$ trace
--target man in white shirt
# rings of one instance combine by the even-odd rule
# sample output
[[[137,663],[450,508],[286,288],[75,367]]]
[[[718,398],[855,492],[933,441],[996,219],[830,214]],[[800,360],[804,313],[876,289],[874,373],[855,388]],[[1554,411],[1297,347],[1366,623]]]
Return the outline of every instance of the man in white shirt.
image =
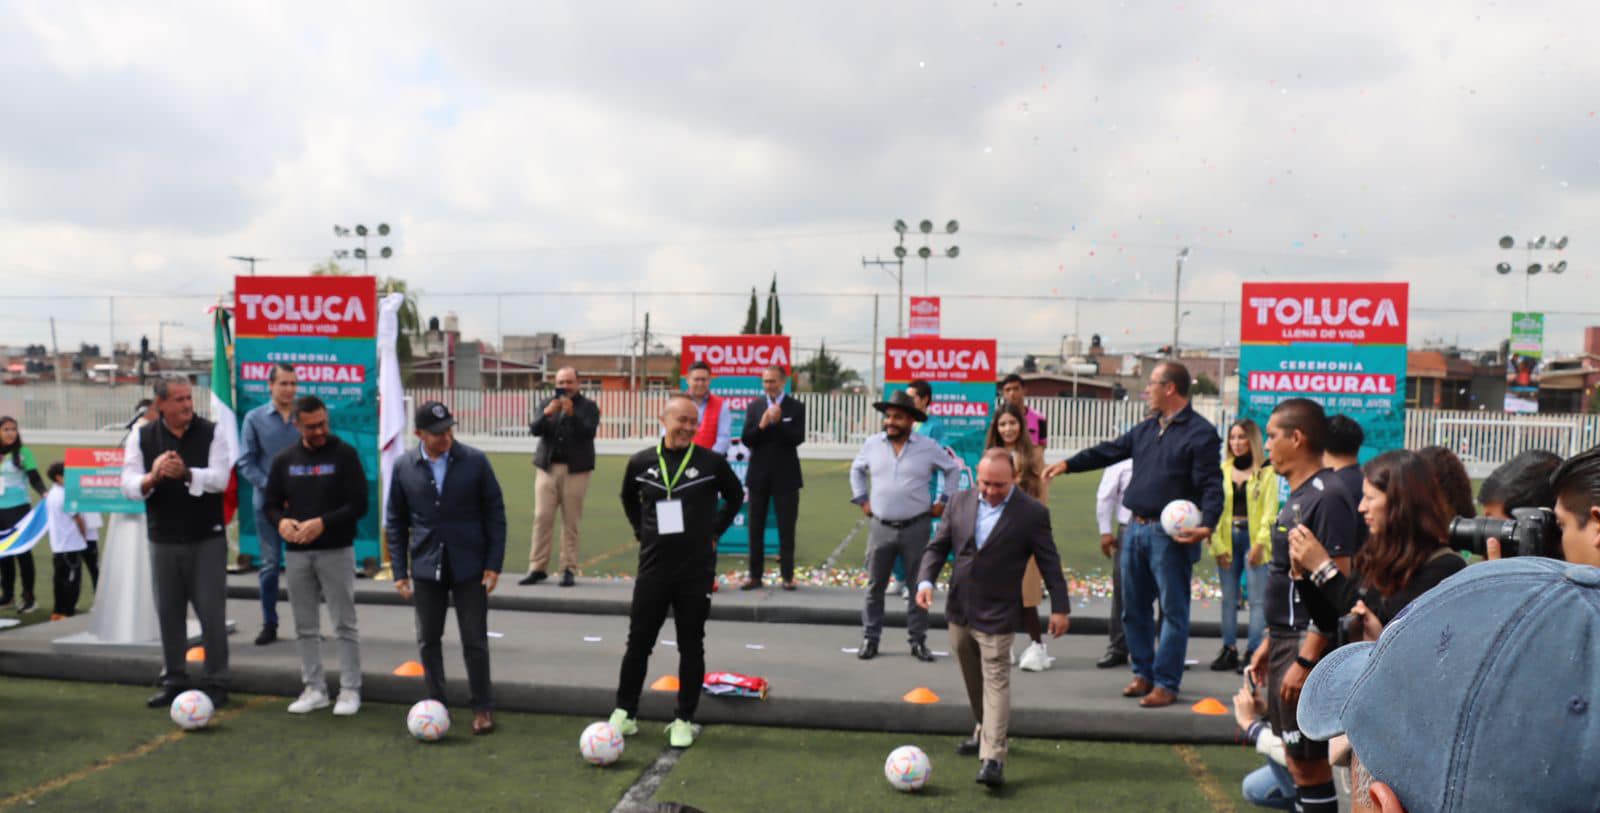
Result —
[[[1128,663],[1128,650],[1121,620],[1122,608],[1122,581],[1118,553],[1121,528],[1125,528],[1131,518],[1131,511],[1122,505],[1123,494],[1131,480],[1132,462],[1129,458],[1105,469],[1097,492],[1096,513],[1102,553],[1110,559],[1113,584],[1111,614],[1108,627],[1109,643],[1106,652],[1095,664],[1100,668],[1112,668]]]

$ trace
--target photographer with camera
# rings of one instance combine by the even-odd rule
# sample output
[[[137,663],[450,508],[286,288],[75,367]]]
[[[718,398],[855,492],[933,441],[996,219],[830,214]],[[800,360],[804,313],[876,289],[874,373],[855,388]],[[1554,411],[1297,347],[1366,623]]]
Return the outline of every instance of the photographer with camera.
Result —
[[[1452,524],[1452,546],[1493,560],[1508,555],[1536,555],[1562,559],[1560,536],[1554,517],[1555,496],[1550,479],[1561,464],[1561,458],[1553,453],[1541,450],[1528,450],[1517,455],[1493,471],[1482,483],[1478,498],[1484,516],[1476,522],[1459,517]],[[1504,522],[1519,517],[1525,518],[1521,524]],[[1514,542],[1509,546],[1502,544],[1502,538]]]
[[[1451,520],[1433,468],[1420,455],[1403,449],[1383,453],[1366,464],[1359,508],[1369,530],[1368,540],[1355,557],[1353,571],[1347,576],[1341,573],[1309,527],[1290,532],[1290,559],[1307,577],[1306,602],[1317,629],[1334,630],[1346,613],[1361,623],[1359,634],[1349,633],[1350,640],[1376,640],[1383,627],[1415,598],[1467,565],[1447,544]]]
[[[1551,478],[1551,487],[1555,497],[1554,514],[1560,534],[1561,559],[1574,564],[1600,566],[1600,445],[1575,456],[1562,463]]]
[[[601,420],[598,406],[580,392],[577,371],[571,366],[559,369],[555,376],[555,393],[542,404],[537,418],[530,424],[530,433],[539,439],[533,462],[536,468],[533,530],[528,574],[517,582],[521,585],[537,584],[547,579],[555,535],[556,511],[560,509],[562,520],[559,554],[562,587],[573,587],[579,563],[580,531],[584,500],[596,462],[595,439]]]

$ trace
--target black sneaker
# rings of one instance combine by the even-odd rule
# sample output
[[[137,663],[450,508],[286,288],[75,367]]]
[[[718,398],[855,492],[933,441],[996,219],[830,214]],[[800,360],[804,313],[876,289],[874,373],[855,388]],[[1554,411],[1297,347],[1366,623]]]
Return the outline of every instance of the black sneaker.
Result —
[[[18,613],[29,613],[35,611],[37,607],[36,601],[34,596],[25,594],[18,608]]]
[[[169,708],[181,692],[179,688],[175,687],[164,687],[159,691],[147,699],[147,706],[151,708]]]
[[[560,587],[571,587],[576,585],[575,576],[572,570],[568,569],[563,571],[560,583]]]
[[[1223,646],[1217,657],[1210,665],[1210,671],[1226,671],[1235,670],[1240,664],[1239,655],[1235,647]]]
[[[543,571],[532,571],[518,581],[518,585],[526,586],[535,585],[547,580],[548,574]]]
[[[278,639],[276,625],[264,625],[253,643],[258,646],[262,646],[270,644],[274,642]]]

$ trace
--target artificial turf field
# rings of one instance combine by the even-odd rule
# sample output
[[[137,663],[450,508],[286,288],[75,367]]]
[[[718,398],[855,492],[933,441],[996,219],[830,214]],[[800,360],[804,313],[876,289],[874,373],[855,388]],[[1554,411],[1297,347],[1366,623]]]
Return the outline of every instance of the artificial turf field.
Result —
[[[585,718],[500,713],[495,734],[472,738],[465,713],[455,713],[456,728],[441,743],[417,743],[404,731],[404,706],[367,704],[355,718],[335,718],[326,710],[302,717],[285,713],[286,698],[237,695],[211,730],[179,733],[163,711],[144,708],[147,689],[114,685],[0,678],[0,707],[6,711],[8,735],[0,739],[0,810],[62,811],[395,810],[446,800],[456,810],[610,811],[666,746],[659,724],[644,722],[619,763],[601,770],[581,761],[576,745]],[[972,782],[977,761],[953,755],[951,737],[712,725],[663,778],[649,802],[690,804],[704,811],[969,811],[974,809],[1136,811],[1239,810],[1239,778],[1262,763],[1253,750],[1240,746],[1179,746],[1013,739],[1004,789],[994,794]],[[883,778],[882,763],[891,749],[910,742],[930,753],[933,781],[917,795],[895,792]]]
[[[800,518],[797,524],[796,559],[799,569],[819,566],[830,556],[861,518],[860,510],[849,502],[848,461],[802,460],[806,485],[802,493]],[[617,496],[626,459],[619,456],[600,457],[586,500],[582,528],[581,569],[586,576],[629,575],[635,571],[637,549]],[[1066,569],[1084,575],[1107,571],[1108,560],[1099,551],[1094,505],[1099,473],[1060,477],[1051,483],[1050,502],[1055,539]],[[532,522],[533,468],[528,454],[496,453],[490,455],[507,500],[508,536],[505,573],[518,577],[526,571],[530,550]],[[25,624],[47,620],[52,605],[51,562],[47,546],[43,542],[33,551],[37,572],[36,593],[39,610],[22,617]],[[838,567],[859,568],[865,557],[866,533],[859,533],[837,556]],[[42,470],[63,457],[63,446],[34,445],[32,449]],[[721,557],[721,570],[727,575],[743,566],[745,558],[742,552]],[[1213,559],[1205,555],[1195,569],[1198,578],[1215,580]],[[86,584],[79,609],[87,609],[92,601],[92,592]],[[0,609],[0,617],[18,617],[14,609]]]

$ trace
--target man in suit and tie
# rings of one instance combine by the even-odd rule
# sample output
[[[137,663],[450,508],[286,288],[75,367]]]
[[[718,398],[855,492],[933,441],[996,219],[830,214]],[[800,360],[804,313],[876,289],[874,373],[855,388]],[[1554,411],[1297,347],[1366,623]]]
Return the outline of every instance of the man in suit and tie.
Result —
[[[980,768],[975,781],[996,789],[1002,785],[1010,709],[1009,683],[1014,632],[1020,624],[1022,578],[1030,555],[1035,559],[1049,589],[1052,609],[1047,629],[1054,638],[1068,632],[1070,600],[1052,535],[1048,508],[1015,487],[1016,474],[1010,454],[999,448],[986,451],[977,471],[977,489],[959,492],[950,502],[939,528],[921,560],[917,604],[927,610],[932,604],[934,583],[953,549],[955,554],[946,611],[951,646],[957,656],[977,724],[973,736],[957,746],[957,754],[980,756]]]
[[[741,436],[742,443],[751,451],[745,482],[748,494],[749,574],[741,585],[742,591],[762,587],[764,556],[764,537],[770,501],[776,510],[780,546],[779,561],[784,590],[794,590],[795,539],[802,475],[797,449],[805,440],[806,429],[804,403],[784,393],[788,374],[782,366],[775,365],[766,369],[762,376],[764,395],[753,400],[748,406]]]
[[[441,640],[448,606],[454,604],[469,681],[474,735],[488,734],[494,728],[487,626],[488,594],[494,590],[503,567],[507,525],[502,491],[486,454],[453,440],[454,422],[445,404],[427,401],[416,411],[415,422],[419,445],[394,463],[386,518],[387,543],[396,589],[405,600],[414,601],[417,633],[428,698],[446,703]]]

